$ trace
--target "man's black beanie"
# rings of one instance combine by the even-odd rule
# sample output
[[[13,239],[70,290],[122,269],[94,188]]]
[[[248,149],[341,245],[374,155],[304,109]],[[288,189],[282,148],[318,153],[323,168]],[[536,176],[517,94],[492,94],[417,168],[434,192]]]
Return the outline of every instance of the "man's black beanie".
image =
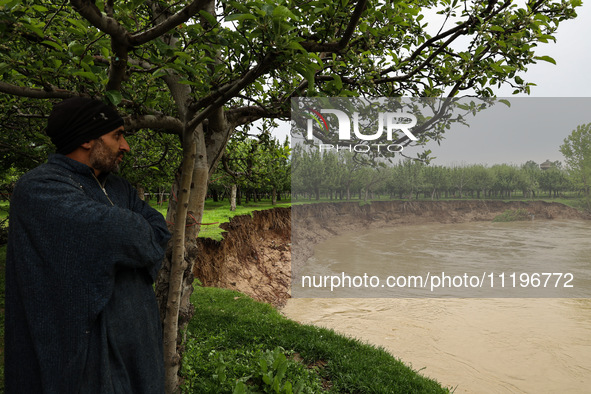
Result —
[[[63,101],[55,105],[49,117],[46,132],[56,147],[57,153],[68,154],[84,143],[97,138],[118,128],[124,124],[123,120],[117,111],[100,101],[88,98],[80,97],[74,97]]]

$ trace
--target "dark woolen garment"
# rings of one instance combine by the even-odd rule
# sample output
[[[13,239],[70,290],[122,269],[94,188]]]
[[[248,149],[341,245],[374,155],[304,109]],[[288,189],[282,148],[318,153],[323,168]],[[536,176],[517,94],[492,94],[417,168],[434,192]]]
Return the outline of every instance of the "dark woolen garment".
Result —
[[[128,182],[114,175],[102,179],[108,197],[104,194],[90,167],[56,153],[46,163],[24,175],[18,183],[11,198],[9,240],[6,271],[5,388],[7,393],[162,393],[164,389],[164,374],[161,327],[157,305],[152,285],[163,260],[165,246],[170,237],[163,216],[143,202]]]

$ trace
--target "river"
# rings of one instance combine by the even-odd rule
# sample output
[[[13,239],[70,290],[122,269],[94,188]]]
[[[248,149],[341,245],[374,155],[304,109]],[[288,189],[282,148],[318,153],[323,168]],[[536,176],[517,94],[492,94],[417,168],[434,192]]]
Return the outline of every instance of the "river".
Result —
[[[429,296],[429,292],[392,293],[398,296],[379,297],[367,288],[358,297],[334,298],[338,293],[324,289],[313,298],[291,298],[282,311],[286,316],[297,321],[323,326],[385,348],[408,365],[458,393],[588,393],[591,386],[591,306],[590,291],[591,223],[584,221],[535,221],[511,223],[469,223],[449,225],[438,224],[400,227],[338,236],[317,245],[313,256],[300,273],[317,269],[320,261],[333,274],[345,272],[350,275],[373,274],[382,277],[386,271],[401,274],[440,270],[458,274],[462,271],[476,274],[485,269],[497,278],[501,273],[566,272],[574,272],[574,292],[559,293],[562,298],[554,298],[553,276],[547,283],[547,292],[539,283],[534,298],[517,297],[507,288],[494,287],[484,292],[486,298],[479,297],[478,289],[464,294],[464,298],[454,298],[452,293],[439,293],[442,297]],[[566,297],[582,293],[586,298]]]

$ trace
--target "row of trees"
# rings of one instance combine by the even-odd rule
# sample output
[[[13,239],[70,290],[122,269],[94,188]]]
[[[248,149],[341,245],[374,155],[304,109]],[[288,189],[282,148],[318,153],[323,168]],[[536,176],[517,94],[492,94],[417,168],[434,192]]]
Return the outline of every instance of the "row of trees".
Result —
[[[284,195],[290,193],[291,182],[290,147],[288,138],[282,144],[265,133],[255,138],[245,138],[235,137],[230,140],[225,153],[211,179],[209,186],[209,193],[215,201],[226,196],[230,199],[230,210],[235,210],[237,205],[241,204],[244,197],[246,204],[251,199],[256,200],[263,196],[270,197],[273,205]]]
[[[439,199],[444,198],[509,198],[519,195],[528,198],[535,198],[547,193],[547,197],[557,197],[560,193],[568,191],[583,191],[559,162],[554,162],[549,169],[543,170],[532,160],[520,166],[503,164],[490,166],[480,165],[458,165],[450,167],[428,165],[420,161],[404,159],[392,165],[363,163],[350,152],[327,152],[320,154],[318,150],[293,149],[292,198],[318,199],[322,198],[347,200],[356,198],[366,200],[380,196],[388,198],[412,199],[421,198]]]

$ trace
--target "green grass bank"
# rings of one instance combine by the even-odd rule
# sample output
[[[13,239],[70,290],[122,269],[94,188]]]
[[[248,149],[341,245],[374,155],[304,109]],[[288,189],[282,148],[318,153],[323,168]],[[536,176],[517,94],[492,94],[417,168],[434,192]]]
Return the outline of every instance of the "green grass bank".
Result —
[[[222,289],[197,287],[192,297],[192,301],[196,308],[195,316],[187,330],[187,350],[183,361],[184,391],[194,393],[237,393],[242,392],[287,393],[291,392],[312,393],[324,392],[337,393],[440,393],[449,392],[438,383],[422,376],[405,365],[384,350],[337,334],[333,331],[309,325],[302,325],[284,317],[270,305],[257,302],[240,293]]]

